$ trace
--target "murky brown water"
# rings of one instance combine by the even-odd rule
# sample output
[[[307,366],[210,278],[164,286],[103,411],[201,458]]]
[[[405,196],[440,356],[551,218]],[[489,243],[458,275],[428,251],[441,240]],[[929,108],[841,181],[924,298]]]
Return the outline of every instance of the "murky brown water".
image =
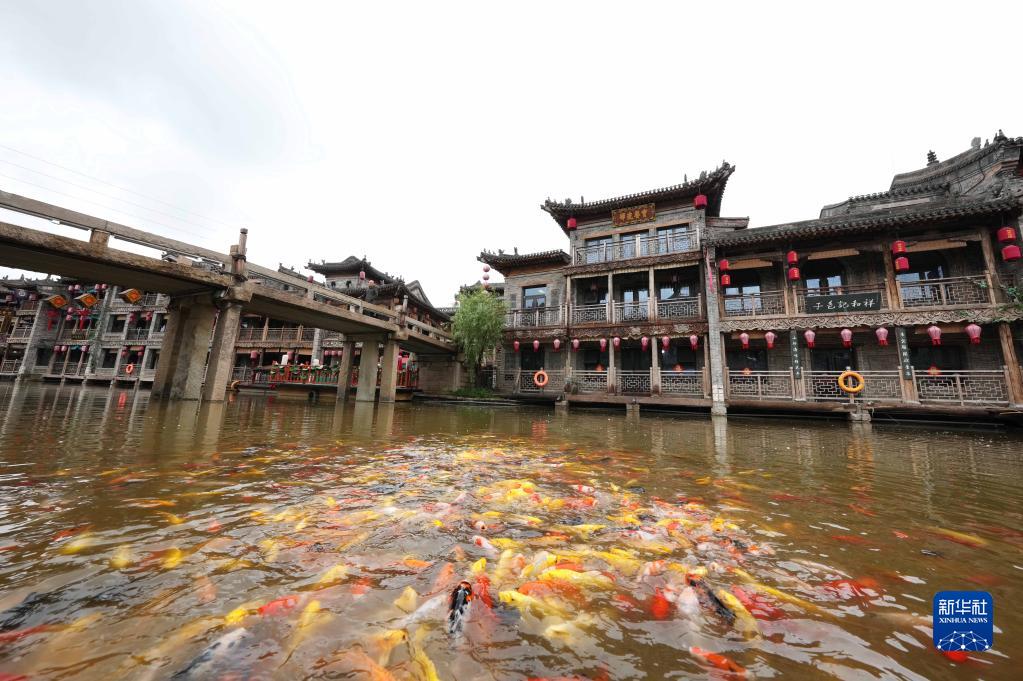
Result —
[[[0,387],[0,678],[704,679],[715,664],[742,668],[747,678],[1018,678],[1023,639],[1023,439],[1011,433],[402,404],[386,409],[241,398],[217,407],[149,402],[147,393],[58,386]],[[993,593],[996,605],[995,649],[956,664],[937,653],[930,644],[930,601],[938,589],[984,589]],[[453,635],[448,620],[448,600],[459,580],[468,580],[475,595]],[[743,672],[715,670],[716,678],[739,678]]]

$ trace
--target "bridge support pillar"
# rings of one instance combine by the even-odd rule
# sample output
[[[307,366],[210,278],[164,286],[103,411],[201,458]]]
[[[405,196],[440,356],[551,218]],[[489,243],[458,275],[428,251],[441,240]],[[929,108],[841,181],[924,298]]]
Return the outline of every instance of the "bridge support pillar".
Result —
[[[345,340],[342,344],[342,353],[339,368],[339,372],[337,392],[337,400],[343,402],[348,400],[356,345],[354,341]]]
[[[230,303],[221,309],[217,319],[210,351],[205,382],[203,386],[202,397],[203,401],[224,401],[227,387],[232,374],[242,306],[237,303]]]
[[[167,328],[152,389],[153,396],[175,399],[198,400],[201,396],[207,354],[216,310],[211,301],[196,298],[172,299],[169,305],[169,314]]]
[[[397,341],[388,340],[384,343],[380,366],[381,364],[381,373],[379,401],[383,403],[388,402],[394,402],[396,397],[397,367],[399,349]]]
[[[376,398],[377,378],[377,367],[380,357],[380,348],[376,339],[367,339],[362,342],[359,370],[359,376],[356,397],[356,402],[374,402]]]

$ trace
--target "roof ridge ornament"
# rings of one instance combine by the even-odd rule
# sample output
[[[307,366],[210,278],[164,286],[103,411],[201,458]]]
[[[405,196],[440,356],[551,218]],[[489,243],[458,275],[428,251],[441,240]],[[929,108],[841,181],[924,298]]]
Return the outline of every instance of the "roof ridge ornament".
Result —
[[[927,151],[927,166],[935,165],[939,162],[935,152],[932,150]]]

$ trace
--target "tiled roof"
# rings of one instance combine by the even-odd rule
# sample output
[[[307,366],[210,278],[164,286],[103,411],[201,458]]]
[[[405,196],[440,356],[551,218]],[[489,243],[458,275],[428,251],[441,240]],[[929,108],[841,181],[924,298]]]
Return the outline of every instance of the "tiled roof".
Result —
[[[1019,212],[1020,206],[1012,197],[996,200],[947,203],[929,206],[917,205],[901,210],[889,210],[876,215],[841,216],[747,229],[731,233],[710,235],[706,240],[709,245],[725,246],[784,241],[794,238],[803,238],[863,232],[916,223],[946,221],[969,216],[1004,214],[1010,212]]]
[[[307,268],[325,276],[349,273],[355,274],[360,271],[365,271],[368,279],[373,279],[377,281],[390,281],[394,278],[373,267],[367,259],[350,256],[340,262],[327,262],[321,261],[320,263],[308,262]]]
[[[569,255],[560,249],[526,254],[514,253],[510,254],[501,252],[495,253],[484,251],[478,256],[477,260],[489,265],[502,274],[507,270],[513,270],[517,268],[538,265],[544,265],[563,266],[569,264],[571,260]]]
[[[410,290],[403,281],[396,281],[373,286],[345,288],[336,289],[344,294],[370,302],[374,302],[383,298],[401,298],[407,295],[410,301],[419,308],[428,311],[435,317],[443,321],[450,321],[450,315],[439,308],[432,305],[428,300],[424,300],[425,292],[423,298]]]
[[[549,213],[567,234],[567,220],[571,217],[582,218],[608,213],[612,210],[644,203],[687,199],[702,193],[708,196],[707,216],[716,216],[720,214],[721,201],[727,180],[736,168],[724,161],[720,167],[709,173],[702,173],[698,178],[675,185],[591,202],[573,203],[569,201],[559,202],[548,199],[540,207]]]

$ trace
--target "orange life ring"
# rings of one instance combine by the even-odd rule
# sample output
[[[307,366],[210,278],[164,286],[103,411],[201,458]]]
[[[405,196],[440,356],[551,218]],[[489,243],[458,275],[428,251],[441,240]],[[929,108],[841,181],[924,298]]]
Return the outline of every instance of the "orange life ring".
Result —
[[[534,384],[538,387],[542,388],[546,386],[549,381],[549,377],[547,373],[542,369],[534,374],[533,378]]]
[[[134,369],[134,364],[130,363],[125,367],[125,372],[127,375],[131,375],[133,373]]]
[[[865,381],[862,375],[854,371],[847,370],[838,377],[838,384],[841,390],[849,394],[856,394],[862,391],[865,386]],[[853,379],[857,382],[854,386],[848,379]]]

